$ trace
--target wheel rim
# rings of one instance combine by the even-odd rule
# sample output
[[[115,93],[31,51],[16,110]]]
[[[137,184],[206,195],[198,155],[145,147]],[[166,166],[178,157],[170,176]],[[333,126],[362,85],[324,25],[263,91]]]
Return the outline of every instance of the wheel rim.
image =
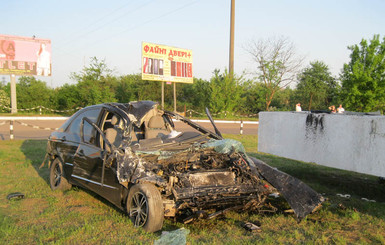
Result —
[[[132,221],[136,227],[142,227],[146,223],[148,215],[148,202],[146,196],[140,192],[138,192],[133,195],[131,202],[130,211],[130,217]]]
[[[62,170],[60,166],[60,164],[56,164],[55,168],[54,169],[54,185],[55,187],[59,186],[61,180],[62,174]]]

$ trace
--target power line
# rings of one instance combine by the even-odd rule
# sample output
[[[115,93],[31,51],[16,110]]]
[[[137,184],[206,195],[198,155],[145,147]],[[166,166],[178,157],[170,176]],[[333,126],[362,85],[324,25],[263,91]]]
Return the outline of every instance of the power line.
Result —
[[[58,47],[59,51],[61,49],[63,50],[63,46],[66,46],[71,43],[81,38],[99,30],[106,26],[115,22],[123,17],[140,9],[144,7],[154,1],[155,0],[149,0],[151,1],[145,3],[134,9],[130,9],[130,11],[124,13],[118,17],[108,22],[103,24],[100,26],[89,31],[85,33],[84,32],[74,37],[72,34],[72,38],[68,41],[60,45],[62,46],[62,47]],[[108,16],[118,11],[129,4],[125,4],[120,7],[113,10],[101,18],[100,18],[91,24],[84,28],[81,29],[87,29],[95,25],[95,23],[99,22],[104,19]],[[70,55],[72,55],[67,52],[66,53]]]
[[[132,1],[129,2],[111,11],[107,14],[93,22],[89,25],[84,28],[84,29],[88,29],[88,28],[93,26],[97,23],[101,21],[110,15],[121,10],[127,6],[133,3],[132,2]]]
[[[123,33],[131,31],[137,28],[145,25],[150,23],[154,21],[162,18],[172,14],[178,11],[196,3],[201,0],[198,0],[191,2],[184,5],[180,7],[165,13],[159,16],[153,18],[149,20],[136,25],[132,27],[126,29],[114,35],[109,35],[111,36],[102,39],[90,44],[91,43],[87,43],[87,48],[94,46],[99,43],[101,42],[105,42],[105,41],[120,35]]]
[[[120,10],[121,10],[127,6],[133,3],[132,2],[132,1],[129,2],[119,7],[114,9],[100,18],[95,20],[91,20],[91,23],[88,25],[76,31],[72,34],[69,35],[70,38],[73,39],[73,36],[83,31],[84,30],[86,30],[100,22],[104,19],[111,15],[112,14]]]

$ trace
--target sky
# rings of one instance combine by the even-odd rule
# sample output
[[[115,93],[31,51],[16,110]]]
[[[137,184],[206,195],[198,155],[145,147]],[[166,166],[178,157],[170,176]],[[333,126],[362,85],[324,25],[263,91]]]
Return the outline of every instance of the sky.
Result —
[[[103,0],[13,0],[0,2],[0,7],[3,21],[0,22],[0,34],[50,39],[52,46],[52,77],[36,77],[47,82],[47,86],[58,87],[66,83],[72,84],[77,83],[69,77],[72,72],[79,72],[88,65],[91,57],[96,57],[100,60],[104,59],[108,66],[117,76],[141,72],[141,42],[148,42],[193,50],[193,69],[194,77],[209,80],[215,69],[223,70],[228,67],[229,61],[230,15],[231,0],[111,0],[107,1]],[[304,67],[308,66],[310,62],[318,60],[328,65],[332,74],[338,76],[344,64],[349,62],[350,51],[346,47],[357,44],[363,39],[370,39],[377,33],[382,39],[385,34],[385,0],[325,0],[321,1],[297,0],[272,0],[268,1],[252,0],[235,0],[235,27],[234,72],[238,74],[254,72],[256,66],[244,47],[253,40],[275,37],[286,37],[295,45],[297,54],[305,57]],[[9,82],[9,75],[0,75],[1,82]]]

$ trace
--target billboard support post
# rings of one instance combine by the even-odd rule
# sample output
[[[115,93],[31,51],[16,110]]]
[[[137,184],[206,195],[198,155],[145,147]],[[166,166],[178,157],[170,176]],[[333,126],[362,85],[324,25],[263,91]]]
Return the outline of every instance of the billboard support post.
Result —
[[[161,85],[161,94],[162,92],[161,97],[161,104],[162,102],[161,106],[163,111],[164,109],[164,83],[162,80]]]
[[[17,107],[16,90],[16,77],[13,73],[12,75],[10,75],[11,95],[11,113],[17,113]]]
[[[177,112],[176,107],[176,84],[174,81],[173,85],[173,89],[174,99],[174,112],[176,113]]]

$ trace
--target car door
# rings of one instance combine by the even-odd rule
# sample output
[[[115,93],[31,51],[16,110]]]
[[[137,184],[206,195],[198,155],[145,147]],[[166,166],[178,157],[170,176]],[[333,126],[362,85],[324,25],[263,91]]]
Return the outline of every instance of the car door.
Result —
[[[102,138],[102,132],[97,124],[91,119],[88,118],[83,120],[81,128],[81,142],[75,154],[74,161],[74,169],[72,177],[75,178],[85,186],[91,190],[115,203],[115,199],[121,196],[114,193],[119,191],[119,184],[117,180],[116,175],[111,168],[105,166],[105,161],[111,153],[102,148],[103,144],[100,144],[100,138]]]
[[[87,118],[94,123],[96,123],[99,117],[102,108],[94,108],[83,113],[78,116],[71,125],[72,131],[76,131],[78,135],[79,139],[79,143],[73,157],[73,172],[72,170],[71,178],[77,182],[91,189],[95,189],[93,185],[89,185],[94,181],[98,181],[96,174],[96,168],[101,160],[100,159],[100,149],[95,145],[96,139],[96,135],[95,131],[92,126],[88,126],[84,127],[84,118]],[[87,141],[84,141],[84,130],[86,130],[86,137]]]
[[[74,163],[74,156],[78,148],[81,141],[80,136],[80,130],[82,118],[89,116],[92,118],[98,117],[101,109],[99,108],[92,108],[90,109],[85,109],[81,110],[76,113],[67,121],[61,126],[57,132],[55,132],[50,136],[49,140],[53,142],[53,147],[61,158],[64,164],[65,171],[68,175],[72,174]]]

